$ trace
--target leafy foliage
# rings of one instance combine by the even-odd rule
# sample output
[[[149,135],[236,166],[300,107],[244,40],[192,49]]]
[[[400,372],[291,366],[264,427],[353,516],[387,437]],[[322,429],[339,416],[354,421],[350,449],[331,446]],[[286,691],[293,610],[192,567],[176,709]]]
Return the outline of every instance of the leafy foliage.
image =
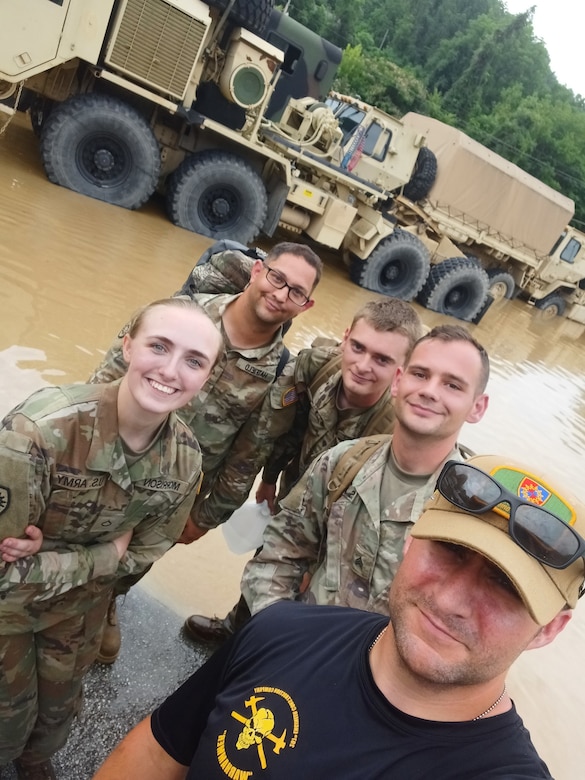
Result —
[[[507,11],[503,0],[385,0],[291,0],[289,14],[345,50],[335,87],[342,92],[355,95],[399,117],[408,111],[424,113],[454,125],[575,201],[577,226],[585,230],[585,99],[559,83],[551,69],[546,46],[535,36],[532,24],[533,9],[514,15]]]

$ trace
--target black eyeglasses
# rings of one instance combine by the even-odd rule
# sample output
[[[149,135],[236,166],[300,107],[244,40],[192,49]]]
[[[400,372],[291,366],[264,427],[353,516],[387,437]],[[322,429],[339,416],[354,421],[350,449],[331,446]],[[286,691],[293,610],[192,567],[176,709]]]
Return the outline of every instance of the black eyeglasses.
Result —
[[[482,514],[492,510],[508,518],[510,535],[518,545],[537,560],[553,568],[564,569],[580,557],[585,556],[585,540],[570,526],[560,518],[539,506],[519,497],[503,486],[491,476],[472,465],[455,461],[447,461],[439,476],[436,487],[448,501],[464,511],[474,514]],[[503,503],[508,504],[510,509],[509,513],[497,506]]]
[[[265,266],[266,270],[266,276],[271,285],[277,289],[288,288],[288,297],[295,305],[302,306],[309,302],[310,298],[306,296],[304,292],[300,288],[289,285],[285,277],[278,271],[267,266]]]

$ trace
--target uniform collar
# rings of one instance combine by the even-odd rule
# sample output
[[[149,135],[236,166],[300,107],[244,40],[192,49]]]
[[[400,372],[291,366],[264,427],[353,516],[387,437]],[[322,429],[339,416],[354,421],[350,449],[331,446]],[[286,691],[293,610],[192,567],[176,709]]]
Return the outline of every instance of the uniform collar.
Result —
[[[124,455],[122,441],[119,435],[117,406],[119,387],[122,380],[102,385],[102,392],[98,401],[95,416],[95,422],[91,435],[91,441],[86,462],[87,467],[94,471],[109,473],[113,482],[126,491],[131,490],[133,480]],[[172,412],[166,424],[170,429],[171,435],[166,435],[164,429],[145,457],[157,464],[157,474],[169,474],[177,455],[177,445],[175,433],[177,422],[176,415]]]

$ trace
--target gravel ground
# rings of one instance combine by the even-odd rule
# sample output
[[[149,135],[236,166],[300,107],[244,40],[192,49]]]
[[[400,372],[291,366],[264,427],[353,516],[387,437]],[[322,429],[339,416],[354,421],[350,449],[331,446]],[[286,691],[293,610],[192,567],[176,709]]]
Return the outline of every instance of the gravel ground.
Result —
[[[118,612],[122,633],[122,647],[118,661],[110,666],[94,664],[85,680],[83,709],[80,718],[76,721],[67,743],[52,759],[58,780],[89,780],[111,750],[126,733],[204,662],[211,651],[205,645],[197,646],[183,638],[181,630],[182,620],[136,585],[123,601],[118,598]],[[16,780],[16,774],[11,765],[1,769],[2,780]]]

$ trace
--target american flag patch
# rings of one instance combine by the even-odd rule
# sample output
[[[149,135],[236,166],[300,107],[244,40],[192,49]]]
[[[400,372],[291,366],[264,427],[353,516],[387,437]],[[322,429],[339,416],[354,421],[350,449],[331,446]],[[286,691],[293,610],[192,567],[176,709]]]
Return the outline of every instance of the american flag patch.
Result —
[[[283,392],[281,401],[283,408],[294,403],[298,400],[297,391],[295,386],[289,388]]]

